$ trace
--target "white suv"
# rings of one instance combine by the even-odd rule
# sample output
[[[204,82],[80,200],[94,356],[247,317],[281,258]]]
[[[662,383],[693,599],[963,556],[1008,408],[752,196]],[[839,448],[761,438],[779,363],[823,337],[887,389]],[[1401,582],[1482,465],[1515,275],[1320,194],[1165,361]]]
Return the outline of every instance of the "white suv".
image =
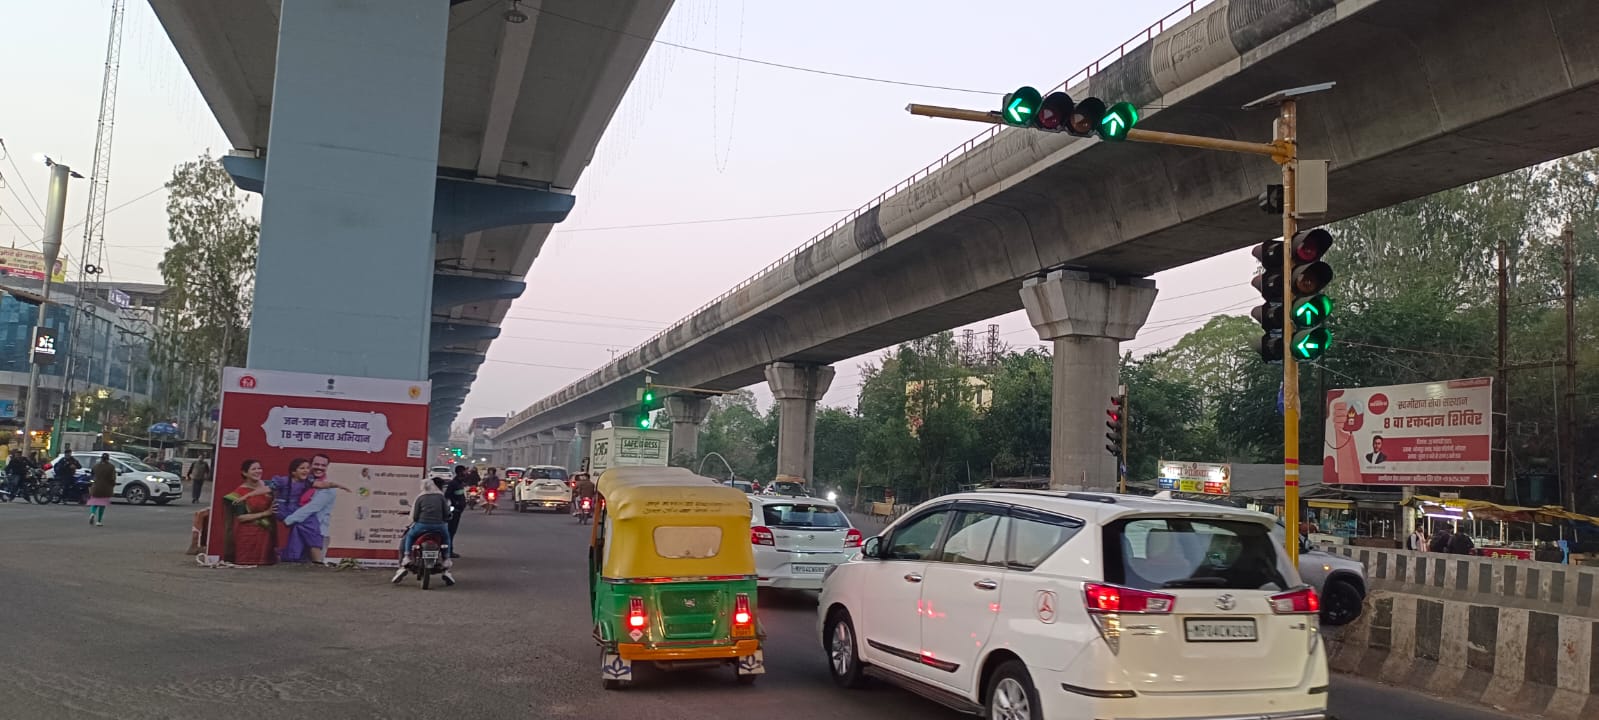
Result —
[[[834,503],[817,498],[751,495],[751,539],[755,554],[758,586],[819,591],[825,574],[834,566],[856,553],[864,538],[862,532],[852,526],[846,514]]]
[[[860,554],[829,572],[820,597],[818,621],[832,676],[841,686],[852,687],[869,674],[962,710],[1006,720],[1176,719],[1324,720],[1329,675],[1316,619],[1319,597],[1303,583],[1272,535],[1272,516],[1208,504],[1105,494],[998,490],[955,494],[924,503],[865,544]]]

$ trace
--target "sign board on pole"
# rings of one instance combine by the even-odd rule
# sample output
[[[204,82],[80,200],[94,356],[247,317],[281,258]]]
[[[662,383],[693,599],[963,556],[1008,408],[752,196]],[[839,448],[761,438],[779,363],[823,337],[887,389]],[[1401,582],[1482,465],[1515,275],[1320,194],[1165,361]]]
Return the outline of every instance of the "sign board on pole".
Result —
[[[630,428],[608,428],[593,431],[590,464],[590,473],[596,478],[608,468],[615,466],[668,466],[670,439],[670,430],[646,430]]]
[[[1189,493],[1219,495],[1230,495],[1230,464],[1184,462],[1161,460],[1159,464],[1160,475],[1159,484],[1162,489]]]
[[[427,382],[232,368],[223,370],[220,427],[207,554],[209,559],[235,561],[226,523],[233,522],[234,508],[225,498],[242,487],[241,468],[247,459],[261,463],[262,477],[279,505],[274,537],[285,561],[305,559],[307,546],[323,547],[328,560],[354,559],[364,564],[396,566],[400,541],[410,521],[411,500],[417,495],[424,477],[430,386]],[[327,502],[333,502],[325,513],[310,509],[295,515],[306,503]],[[293,477],[301,460],[307,461],[311,476],[301,481]],[[319,480],[342,486],[342,490],[316,489]]]
[[[1324,442],[1323,483],[1330,484],[1414,486],[1486,486],[1491,484],[1492,378],[1473,378],[1420,384],[1328,390]]]
[[[57,354],[57,337],[55,329],[42,326],[35,326],[32,340],[31,353],[31,363],[38,365],[51,365],[56,362]]]

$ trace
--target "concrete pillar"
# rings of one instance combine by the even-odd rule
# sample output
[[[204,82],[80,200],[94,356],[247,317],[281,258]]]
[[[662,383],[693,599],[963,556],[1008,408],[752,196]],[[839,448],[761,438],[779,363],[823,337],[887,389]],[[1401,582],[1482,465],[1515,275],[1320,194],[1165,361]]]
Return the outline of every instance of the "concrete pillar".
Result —
[[[279,21],[273,95],[248,360],[252,368],[419,380],[427,378],[434,251],[433,218],[449,6],[435,0],[282,0]]]
[[[537,433],[534,457],[534,464],[541,465],[550,465],[554,450],[554,433],[551,431],[546,431]]]
[[[552,445],[552,456],[549,464],[563,467],[571,470],[576,467],[571,461],[575,430],[571,427],[557,428],[553,431],[554,439]]]
[[[612,428],[629,428],[633,426],[634,417],[631,413],[619,412],[612,412],[609,417],[610,424]]]
[[[1026,280],[1020,293],[1029,318],[1041,339],[1054,342],[1051,429],[1051,489],[1116,490],[1118,464],[1105,448],[1105,413],[1118,386],[1119,342],[1133,339],[1147,318],[1157,293],[1152,279],[1110,279],[1075,271],[1055,271],[1045,277]]]
[[[592,449],[592,439],[593,431],[599,427],[600,423],[590,422],[578,422],[574,429],[577,439],[574,463],[570,466],[574,473],[584,466],[584,461],[591,457]]]
[[[675,395],[665,398],[665,407],[671,418],[671,443],[670,454],[671,458],[685,457],[698,460],[697,444],[699,428],[705,419],[709,409],[709,403],[705,397],[689,395]]]
[[[836,371],[830,366],[813,365],[779,362],[766,367],[765,374],[779,411],[776,474],[788,475],[810,480],[813,471],[816,414],[816,404],[827,392]]]

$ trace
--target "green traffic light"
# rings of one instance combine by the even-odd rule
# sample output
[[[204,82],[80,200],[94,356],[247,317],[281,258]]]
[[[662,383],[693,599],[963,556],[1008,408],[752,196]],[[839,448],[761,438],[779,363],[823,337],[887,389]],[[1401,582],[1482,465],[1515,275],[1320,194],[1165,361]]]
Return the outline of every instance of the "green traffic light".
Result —
[[[641,429],[650,429],[652,421],[648,413],[641,415],[638,419],[638,427]]]
[[[1002,119],[1006,124],[1014,126],[1028,126],[1032,124],[1042,100],[1041,92],[1031,87],[1025,86],[1006,96],[1002,113]]]
[[[1321,357],[1332,343],[1332,336],[1330,331],[1324,327],[1316,327],[1295,334],[1291,345],[1290,350],[1295,359],[1301,361],[1314,361]]]
[[[1301,329],[1310,328],[1320,324],[1330,315],[1333,309],[1333,303],[1330,298],[1320,294],[1316,294],[1298,301],[1294,306],[1293,317],[1297,326]]]
[[[1116,103],[1106,110],[1099,122],[1097,132],[1102,139],[1109,141],[1120,141],[1125,139],[1128,133],[1136,124],[1138,120],[1138,111],[1131,103],[1125,101]]]
[[[645,390],[643,397],[643,402],[647,404],[653,403],[655,399],[655,394],[653,390]]]

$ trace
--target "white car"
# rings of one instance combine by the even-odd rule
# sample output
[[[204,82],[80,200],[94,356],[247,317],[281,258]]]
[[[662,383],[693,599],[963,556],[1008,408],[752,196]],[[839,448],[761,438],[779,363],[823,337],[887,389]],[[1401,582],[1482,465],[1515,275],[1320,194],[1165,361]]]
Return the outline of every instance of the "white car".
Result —
[[[756,562],[758,587],[819,590],[824,576],[832,567],[856,553],[864,538],[862,532],[852,526],[848,517],[836,504],[821,499],[751,495],[751,536]]]
[[[818,623],[831,674],[840,686],[853,687],[869,674],[962,710],[1010,720],[1185,719],[1326,720],[1328,668],[1316,618],[1319,596],[1301,580],[1272,534],[1272,516],[1200,503],[1092,493],[995,490],[954,494],[923,504],[865,543],[860,554],[829,572],[820,597]]]
[[[445,465],[437,465],[429,468],[428,475],[429,479],[437,479],[441,478],[447,481],[453,478],[454,471],[453,466]]]
[[[131,504],[142,505],[152,500],[161,506],[183,496],[182,480],[175,474],[159,470],[144,463],[132,454],[112,451],[105,453],[116,469],[118,475],[113,497],[119,497]],[[92,470],[93,465],[99,461],[100,451],[81,454],[74,453],[74,457],[84,470]],[[53,467],[65,455],[58,455],[46,467]]]
[[[533,466],[526,469],[513,488],[516,509],[520,512],[535,508],[565,511],[570,508],[572,489],[567,483],[568,475],[564,468],[556,466]]]

